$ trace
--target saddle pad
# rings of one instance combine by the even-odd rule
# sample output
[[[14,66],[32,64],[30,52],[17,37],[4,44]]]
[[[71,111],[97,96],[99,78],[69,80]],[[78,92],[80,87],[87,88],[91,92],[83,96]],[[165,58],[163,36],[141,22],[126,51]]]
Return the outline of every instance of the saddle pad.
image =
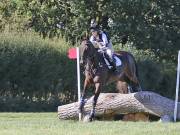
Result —
[[[115,55],[114,54],[114,58],[116,62],[116,66],[121,66],[122,65],[122,61]]]

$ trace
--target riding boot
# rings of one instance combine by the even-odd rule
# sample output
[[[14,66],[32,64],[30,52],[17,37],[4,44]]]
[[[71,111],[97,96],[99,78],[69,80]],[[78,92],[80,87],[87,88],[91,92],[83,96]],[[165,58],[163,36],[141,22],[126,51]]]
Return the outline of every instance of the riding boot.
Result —
[[[112,60],[110,57],[110,63],[112,66],[112,71],[115,71],[116,69],[116,64],[114,60],[113,61],[113,57]]]

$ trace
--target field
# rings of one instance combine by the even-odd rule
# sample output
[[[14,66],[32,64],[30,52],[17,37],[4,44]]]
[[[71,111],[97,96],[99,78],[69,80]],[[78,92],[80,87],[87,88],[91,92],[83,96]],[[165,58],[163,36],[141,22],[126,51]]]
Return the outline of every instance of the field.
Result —
[[[84,123],[76,121],[64,121],[57,119],[57,113],[0,113],[0,135],[55,135],[139,135],[143,134],[150,135],[179,135],[180,133],[180,123],[174,123],[146,122],[133,122],[111,121],[97,121],[90,123]]]

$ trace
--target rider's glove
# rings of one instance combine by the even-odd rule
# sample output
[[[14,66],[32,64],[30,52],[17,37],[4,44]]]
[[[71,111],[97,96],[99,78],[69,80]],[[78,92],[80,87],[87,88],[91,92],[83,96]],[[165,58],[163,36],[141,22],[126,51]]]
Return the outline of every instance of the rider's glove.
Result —
[[[94,41],[92,43],[95,48],[99,48],[98,42]]]
[[[102,49],[106,47],[103,43],[104,42],[98,42],[99,44],[99,48]]]

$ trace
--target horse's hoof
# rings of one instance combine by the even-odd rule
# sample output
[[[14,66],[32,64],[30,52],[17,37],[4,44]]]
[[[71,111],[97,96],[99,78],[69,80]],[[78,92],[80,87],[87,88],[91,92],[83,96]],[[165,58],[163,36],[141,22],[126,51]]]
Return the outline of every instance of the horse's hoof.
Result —
[[[165,116],[161,116],[160,121],[161,122],[165,123],[166,122],[173,122],[173,118],[172,117],[168,115],[163,115]]]
[[[92,119],[90,115],[88,114],[83,118],[83,122],[92,122]]]

